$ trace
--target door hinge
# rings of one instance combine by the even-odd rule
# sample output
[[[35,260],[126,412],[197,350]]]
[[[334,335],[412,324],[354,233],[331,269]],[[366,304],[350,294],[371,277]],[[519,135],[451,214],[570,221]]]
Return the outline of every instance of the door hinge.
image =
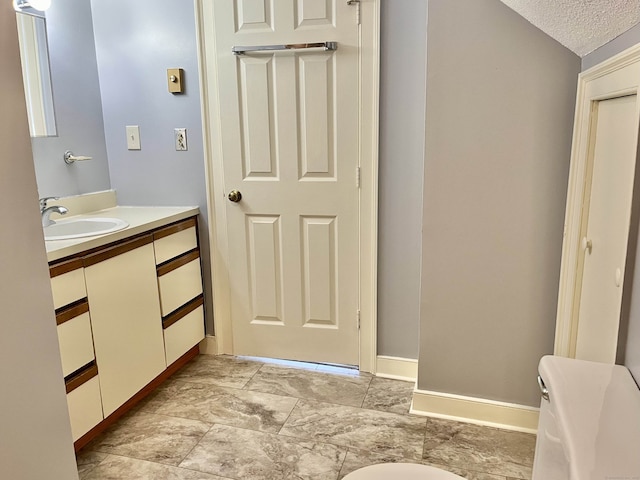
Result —
[[[358,308],[357,313],[357,327],[359,331],[361,327],[361,312]]]
[[[361,169],[358,165],[358,167],[356,167],[356,187],[359,188],[361,187]]]
[[[360,0],[347,0],[346,4],[350,6],[355,4],[356,8],[356,24],[360,26],[361,20],[361,5]]]

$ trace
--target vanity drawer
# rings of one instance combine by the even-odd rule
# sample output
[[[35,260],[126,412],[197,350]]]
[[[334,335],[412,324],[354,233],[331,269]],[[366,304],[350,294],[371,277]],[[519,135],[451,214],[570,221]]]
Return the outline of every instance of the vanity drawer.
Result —
[[[164,317],[185,304],[199,295],[203,293],[201,272],[200,265],[199,252],[196,250],[180,257],[168,264],[158,267],[158,282],[162,315]]]
[[[166,357],[167,366],[169,366],[202,340],[205,334],[204,329],[204,309],[202,295],[195,300],[191,302],[170,318],[163,320]]]
[[[70,419],[72,434],[74,442],[85,434],[103,420],[103,415],[99,379],[97,374],[89,380],[71,391],[67,395],[67,402]]]
[[[156,263],[158,265],[197,248],[198,247],[196,225],[196,218],[191,218],[187,220],[161,229],[154,232],[154,244]]]
[[[58,309],[64,306],[84,298],[87,296],[85,283],[84,272],[81,259],[76,259],[51,266],[50,267],[51,285],[54,303],[54,308]]]
[[[62,312],[56,316],[58,325],[57,330],[63,370],[63,375],[66,377],[77,370],[93,361],[95,358],[92,333],[88,308],[88,304],[86,302],[66,312]]]

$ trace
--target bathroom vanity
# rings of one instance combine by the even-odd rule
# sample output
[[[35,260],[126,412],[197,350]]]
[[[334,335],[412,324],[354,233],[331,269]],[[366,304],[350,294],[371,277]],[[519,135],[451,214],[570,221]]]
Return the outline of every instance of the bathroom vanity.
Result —
[[[115,207],[82,216],[120,218],[130,225],[123,230],[99,236],[46,242],[60,348],[73,436],[77,451],[188,361],[198,354],[198,344],[204,337],[203,291],[197,228],[197,208],[173,207]]]

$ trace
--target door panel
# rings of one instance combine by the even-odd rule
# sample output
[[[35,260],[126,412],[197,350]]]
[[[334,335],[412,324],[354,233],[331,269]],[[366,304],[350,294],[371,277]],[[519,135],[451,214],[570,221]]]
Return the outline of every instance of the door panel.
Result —
[[[254,32],[259,31],[264,31],[268,32],[273,30],[272,16],[273,6],[273,0],[238,0],[235,16],[235,22],[237,31],[250,31]]]
[[[273,89],[274,63],[273,57],[261,58],[247,58],[239,58],[240,70],[239,78],[241,95],[242,140],[244,167],[243,177],[260,178],[277,177],[277,158],[275,149],[277,145],[272,126],[273,122],[272,118],[274,93]]]
[[[249,242],[249,256],[250,260],[248,276],[251,280],[251,295],[253,308],[252,321],[257,323],[264,322],[277,323],[283,326],[283,304],[282,297],[284,289],[282,284],[283,276],[283,267],[282,263],[280,221],[279,217],[247,215],[247,235]]]
[[[228,262],[234,353],[311,361],[351,364],[358,364],[359,222],[359,190],[355,180],[359,160],[359,114],[358,27],[353,8],[335,0],[259,1],[213,2],[220,106],[220,121],[225,191],[237,189],[243,194],[239,203],[227,202]],[[231,52],[232,46],[297,44],[337,41],[338,50],[307,49],[245,53],[236,57]]]
[[[333,0],[297,0],[295,3],[296,25],[297,29],[312,28],[316,26],[331,25],[333,24]]]
[[[336,227],[336,218],[302,217],[302,247],[304,262],[302,267],[303,271],[303,283],[305,314],[305,326],[311,327],[318,326],[335,328],[337,324],[336,300],[337,296],[336,261],[336,238],[338,233]]]
[[[636,95],[598,101],[593,110],[592,133],[592,177],[587,207],[588,217],[583,245],[585,249],[579,312],[579,327],[576,346],[576,358],[611,363],[615,362],[617,348],[618,334],[629,229],[636,157],[637,126]]]
[[[309,179],[325,178],[335,180],[335,146],[333,140],[337,134],[333,121],[333,102],[335,85],[333,81],[334,55],[321,54],[307,56],[301,55],[297,57],[297,67],[299,82],[299,110],[298,117],[302,123],[299,128],[301,144],[300,161],[301,161],[300,178]]]

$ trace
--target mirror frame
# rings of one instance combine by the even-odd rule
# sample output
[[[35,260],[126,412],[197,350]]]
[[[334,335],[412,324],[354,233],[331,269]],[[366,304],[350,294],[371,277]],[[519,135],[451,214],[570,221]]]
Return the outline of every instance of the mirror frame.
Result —
[[[43,14],[32,9],[24,9],[16,13],[16,20],[18,28],[21,61],[30,132],[31,137],[48,137],[57,136],[55,113],[46,26],[46,20]]]

